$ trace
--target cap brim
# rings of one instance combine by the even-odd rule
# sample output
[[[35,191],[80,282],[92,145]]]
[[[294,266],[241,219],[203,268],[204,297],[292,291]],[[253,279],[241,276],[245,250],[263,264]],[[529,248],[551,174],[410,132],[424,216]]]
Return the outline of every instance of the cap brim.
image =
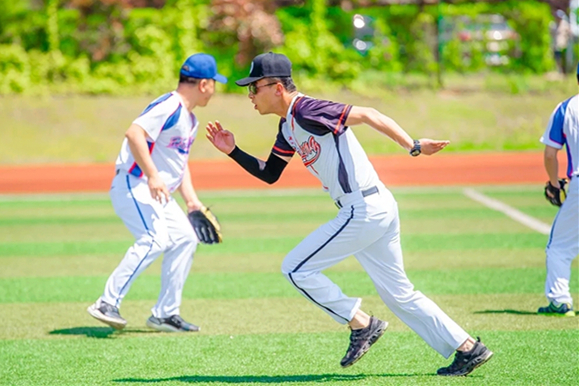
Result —
[[[252,83],[264,78],[265,77],[246,77],[235,82],[236,84],[237,85],[242,87],[247,86]]]
[[[217,74],[212,78],[216,81],[220,83],[226,84],[227,82],[227,78],[224,76],[220,74]]]

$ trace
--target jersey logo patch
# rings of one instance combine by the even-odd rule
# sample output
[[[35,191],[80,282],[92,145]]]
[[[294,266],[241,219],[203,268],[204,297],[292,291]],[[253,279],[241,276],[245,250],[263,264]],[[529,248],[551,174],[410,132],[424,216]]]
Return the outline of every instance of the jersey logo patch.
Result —
[[[321,147],[319,143],[315,140],[313,136],[311,136],[305,141],[299,145],[299,153],[302,159],[303,164],[307,167],[315,163],[319,156],[321,152]]]
[[[194,141],[194,137],[188,138],[176,137],[172,137],[168,146],[167,147],[172,149],[176,149],[179,153],[184,154],[188,154],[191,146]]]

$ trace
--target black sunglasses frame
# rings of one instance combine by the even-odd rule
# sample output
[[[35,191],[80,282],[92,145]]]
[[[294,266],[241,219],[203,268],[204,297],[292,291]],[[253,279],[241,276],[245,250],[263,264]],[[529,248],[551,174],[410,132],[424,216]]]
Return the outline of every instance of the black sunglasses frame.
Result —
[[[255,95],[256,95],[259,89],[260,88],[277,84],[279,82],[274,82],[262,85],[257,86],[255,82],[248,84],[248,90],[250,94]]]

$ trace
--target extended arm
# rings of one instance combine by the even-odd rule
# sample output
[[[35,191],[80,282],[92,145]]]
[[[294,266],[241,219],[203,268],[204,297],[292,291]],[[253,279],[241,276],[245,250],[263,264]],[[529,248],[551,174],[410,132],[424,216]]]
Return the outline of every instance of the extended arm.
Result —
[[[207,126],[207,137],[212,144],[219,150],[230,157],[234,160],[247,171],[254,176],[269,184],[273,184],[278,180],[289,161],[290,157],[281,157],[275,154],[271,153],[267,161],[263,161],[252,156],[239,149],[235,144],[235,139],[232,133],[222,127],[220,123],[216,121],[215,124],[209,122]]]
[[[546,144],[544,152],[544,166],[547,173],[549,177],[549,180],[552,186],[558,187],[559,185],[558,168],[558,164],[557,153],[560,150],[547,145]]]
[[[148,184],[152,197],[159,202],[168,201],[169,197],[169,192],[165,184],[161,179],[159,175],[156,167],[149,152],[147,141],[147,133],[143,128],[136,124],[131,124],[131,125],[125,134],[132,154],[136,162],[148,179]]]
[[[373,108],[353,106],[344,125],[348,126],[352,126],[364,123],[378,131],[386,135],[408,151],[413,147],[413,139],[395,121]],[[433,154],[441,150],[449,144],[449,141],[442,141],[423,138],[419,140],[421,146],[422,154],[429,155]]]
[[[248,154],[243,151],[236,146],[232,152],[228,154],[228,155],[247,171],[254,176],[269,184],[275,183],[280,177],[288,162],[275,154],[271,152],[267,161],[263,161]]]
[[[185,202],[189,213],[195,210],[200,209],[203,205],[199,199],[194,189],[192,182],[189,167],[187,163],[184,173],[183,178],[180,186],[179,186],[178,190]]]

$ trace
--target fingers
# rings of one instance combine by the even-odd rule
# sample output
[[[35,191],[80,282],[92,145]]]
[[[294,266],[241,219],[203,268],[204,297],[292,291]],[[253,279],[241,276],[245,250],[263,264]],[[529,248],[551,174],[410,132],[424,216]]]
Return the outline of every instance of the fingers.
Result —
[[[221,125],[218,121],[215,121],[215,124],[209,121],[206,127],[207,135],[206,135],[209,140],[213,143],[215,142],[216,137],[222,134],[224,134],[224,135],[228,133]]]
[[[420,140],[422,151],[422,153],[426,155],[430,155],[438,152],[443,149],[448,145],[450,144],[450,141],[446,140],[434,140],[425,138]]]
[[[159,183],[153,180],[154,181],[149,181],[150,183],[149,187],[152,198],[156,201],[162,204],[166,203],[168,202],[170,198],[170,194],[165,184],[163,183]]]
[[[206,129],[207,133],[213,137],[214,137],[216,132],[216,128],[213,124],[212,122],[208,122]]]
[[[431,143],[430,143],[434,148],[438,149],[442,149],[447,146],[450,142],[451,141],[446,140],[442,140],[440,141],[431,141]]]
[[[151,189],[151,195],[155,201],[159,202],[159,203],[163,204],[168,202],[170,196],[168,190],[165,188],[159,188],[155,189]]]
[[[168,190],[165,185],[162,189],[161,192],[162,195],[161,200],[163,200],[164,199],[166,203],[169,201],[170,195]]]
[[[206,129],[207,131],[212,133],[215,134],[220,131],[222,131],[224,130],[222,126],[219,121],[215,121],[215,124],[211,123],[213,122],[208,122]]]
[[[212,122],[208,122],[207,126],[206,127],[206,136],[211,143],[215,144],[215,138],[217,133],[217,129],[216,128],[213,124]]]

